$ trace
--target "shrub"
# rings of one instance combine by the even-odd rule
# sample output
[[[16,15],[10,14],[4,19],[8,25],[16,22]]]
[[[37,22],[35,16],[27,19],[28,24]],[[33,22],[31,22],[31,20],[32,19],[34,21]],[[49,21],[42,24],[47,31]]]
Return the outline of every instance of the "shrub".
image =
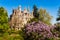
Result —
[[[40,21],[38,22],[34,22],[30,23],[25,26],[25,35],[26,35],[25,39],[28,40],[46,40],[44,39],[50,40],[48,39],[53,38],[54,35],[53,34],[51,31],[50,27],[42,22]]]

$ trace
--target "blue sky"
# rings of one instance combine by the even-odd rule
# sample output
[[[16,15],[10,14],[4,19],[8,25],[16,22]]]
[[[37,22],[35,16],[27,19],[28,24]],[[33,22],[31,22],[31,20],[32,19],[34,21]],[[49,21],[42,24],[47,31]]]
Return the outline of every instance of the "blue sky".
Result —
[[[33,5],[35,4],[39,9],[42,8],[46,9],[48,13],[49,11],[50,15],[54,16],[53,17],[52,23],[55,23],[56,22],[57,12],[60,5],[60,0],[0,0],[0,6],[2,6],[8,11],[8,15],[11,15],[12,14],[12,10],[16,8],[20,5],[21,5],[23,11],[24,7],[28,7],[29,6],[30,7],[30,11],[32,11]]]

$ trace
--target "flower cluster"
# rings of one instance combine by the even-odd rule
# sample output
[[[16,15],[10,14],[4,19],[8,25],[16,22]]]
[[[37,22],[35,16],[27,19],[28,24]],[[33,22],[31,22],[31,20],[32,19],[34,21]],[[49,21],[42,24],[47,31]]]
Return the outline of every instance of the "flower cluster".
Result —
[[[30,23],[25,26],[25,32],[28,38],[29,36],[37,40],[45,40],[45,38],[52,38],[54,36],[51,31],[51,27],[47,25],[40,21],[38,22],[34,22]]]

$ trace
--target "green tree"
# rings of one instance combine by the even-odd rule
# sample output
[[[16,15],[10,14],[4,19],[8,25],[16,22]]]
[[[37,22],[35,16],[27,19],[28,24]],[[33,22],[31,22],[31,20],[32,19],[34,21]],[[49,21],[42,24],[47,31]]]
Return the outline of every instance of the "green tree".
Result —
[[[48,12],[44,9],[40,9],[39,12],[39,20],[40,20],[45,23],[49,25],[51,24],[52,15],[51,17]]]
[[[58,18],[57,16],[56,21],[60,21],[60,6],[58,9],[57,15],[58,13]],[[60,22],[58,22],[54,25],[58,26],[56,28],[56,30],[60,32]]]
[[[60,8],[59,6],[58,13],[58,18],[55,20],[59,21],[60,19]]]
[[[33,15],[34,19],[33,17],[30,21],[27,22],[30,23],[34,21],[37,22],[39,17],[38,9],[35,4],[33,7]]]
[[[8,25],[8,15],[6,10],[2,7],[0,7],[0,30],[5,30],[9,28]]]
[[[33,7],[33,16],[36,18],[40,17],[39,16],[38,9],[35,4]]]

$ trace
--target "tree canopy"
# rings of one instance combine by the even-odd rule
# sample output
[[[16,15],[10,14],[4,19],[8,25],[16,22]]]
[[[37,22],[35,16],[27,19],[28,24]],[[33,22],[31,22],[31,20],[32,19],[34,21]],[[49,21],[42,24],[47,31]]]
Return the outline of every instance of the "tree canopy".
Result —
[[[55,20],[59,21],[60,19],[60,8],[59,6],[58,13],[58,18]]]
[[[40,20],[45,23],[50,25],[51,23],[50,24],[52,17],[51,15],[50,17],[50,15],[46,10],[41,8],[39,11],[39,20]]]
[[[36,22],[40,20],[41,21],[49,25],[51,25],[51,22],[52,16],[50,16],[50,15],[46,10],[41,8],[41,9],[38,10],[38,8],[36,6],[35,4],[33,7],[33,14],[34,18],[32,19],[30,19],[32,20],[28,22],[32,22],[35,21]]]
[[[2,7],[0,7],[0,29],[8,29],[8,15],[6,10]]]
[[[35,4],[33,7],[33,16],[36,18],[40,17],[39,16],[38,9]]]

